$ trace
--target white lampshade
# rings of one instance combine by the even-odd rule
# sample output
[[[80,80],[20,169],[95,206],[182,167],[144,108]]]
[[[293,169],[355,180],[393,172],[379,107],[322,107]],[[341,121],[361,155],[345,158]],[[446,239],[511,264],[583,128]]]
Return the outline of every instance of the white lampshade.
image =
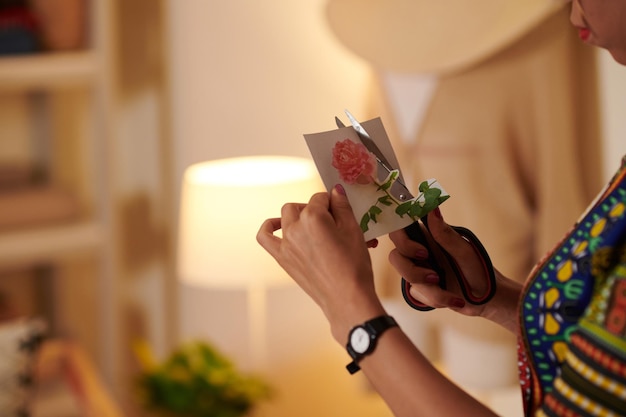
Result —
[[[184,175],[181,203],[178,244],[178,264],[179,276],[185,283],[222,288],[248,288],[252,286],[264,286],[290,282],[289,278],[276,262],[256,241],[256,234],[264,219],[280,216],[281,208],[287,202],[308,202],[312,194],[323,189],[313,162],[303,158],[276,156],[254,156],[210,161],[189,166]]]

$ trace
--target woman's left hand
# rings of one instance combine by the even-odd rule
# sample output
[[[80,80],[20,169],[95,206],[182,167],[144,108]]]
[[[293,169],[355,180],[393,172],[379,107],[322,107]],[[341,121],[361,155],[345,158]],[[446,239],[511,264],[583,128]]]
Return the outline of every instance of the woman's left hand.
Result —
[[[281,212],[282,218],[267,219],[262,225],[257,235],[257,240],[306,293],[320,306],[330,323],[334,336],[339,342],[344,343],[350,328],[359,323],[385,313],[375,292],[371,261],[363,234],[354,217],[350,204],[341,187],[337,186],[329,193],[314,194],[307,205],[291,203],[284,205]],[[282,239],[273,233],[282,228]]]

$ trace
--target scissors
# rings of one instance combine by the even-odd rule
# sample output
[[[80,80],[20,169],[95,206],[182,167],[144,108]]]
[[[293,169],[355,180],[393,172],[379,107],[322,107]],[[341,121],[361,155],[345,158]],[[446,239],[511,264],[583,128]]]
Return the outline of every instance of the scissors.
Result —
[[[457,281],[464,297],[470,304],[479,305],[487,303],[493,296],[496,290],[495,273],[490,257],[481,242],[469,229],[458,226],[450,226],[468,242],[469,242],[481,261],[487,285],[487,289],[483,295],[474,295],[470,285],[454,257],[433,239],[429,239],[421,226],[420,221],[428,232],[428,214],[404,228],[409,238],[425,246],[431,255],[426,262],[439,276],[439,287],[445,290],[447,286],[447,273],[434,255],[433,246],[440,252],[447,262],[454,277]],[[398,167],[394,167],[385,156],[377,145],[375,141],[349,111],[345,110],[346,114],[363,145],[376,157],[378,165],[388,173],[398,169],[398,178],[393,184],[389,192],[400,201],[406,201],[414,198],[404,183],[401,172]],[[401,282],[402,294],[408,305],[417,310],[424,311],[434,310],[434,308],[426,305],[415,299],[410,294],[411,283],[402,277]],[[339,118],[335,117],[336,124],[340,128],[346,127]],[[417,260],[415,264],[421,264]]]

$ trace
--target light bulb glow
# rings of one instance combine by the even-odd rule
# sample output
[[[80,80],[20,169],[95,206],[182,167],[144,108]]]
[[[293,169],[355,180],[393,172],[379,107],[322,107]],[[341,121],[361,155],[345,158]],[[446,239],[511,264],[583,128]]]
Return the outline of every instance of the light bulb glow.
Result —
[[[188,168],[185,174],[185,180],[198,184],[204,184],[214,186],[232,187],[241,186],[269,185],[300,181],[315,175],[315,169],[313,164],[305,164],[301,158],[281,156],[260,156],[256,157],[245,157],[226,159],[196,164]]]
[[[178,271],[182,280],[196,285],[238,288],[291,282],[282,269],[261,247],[256,241],[256,234],[263,221],[269,218],[280,217],[282,205],[292,202],[307,203],[314,192],[324,191],[323,185],[312,160],[294,157],[254,156],[204,162],[190,166],[185,172],[182,192],[178,240]]]

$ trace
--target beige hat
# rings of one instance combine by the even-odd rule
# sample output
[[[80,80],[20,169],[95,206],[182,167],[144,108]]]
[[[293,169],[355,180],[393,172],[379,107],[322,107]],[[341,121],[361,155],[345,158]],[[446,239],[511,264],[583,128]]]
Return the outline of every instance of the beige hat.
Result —
[[[328,0],[326,12],[330,27],[339,40],[356,54],[372,63],[375,67],[402,72],[441,73],[456,71],[477,63],[509,45],[529,31],[550,15],[563,8],[567,1],[561,0]]]

